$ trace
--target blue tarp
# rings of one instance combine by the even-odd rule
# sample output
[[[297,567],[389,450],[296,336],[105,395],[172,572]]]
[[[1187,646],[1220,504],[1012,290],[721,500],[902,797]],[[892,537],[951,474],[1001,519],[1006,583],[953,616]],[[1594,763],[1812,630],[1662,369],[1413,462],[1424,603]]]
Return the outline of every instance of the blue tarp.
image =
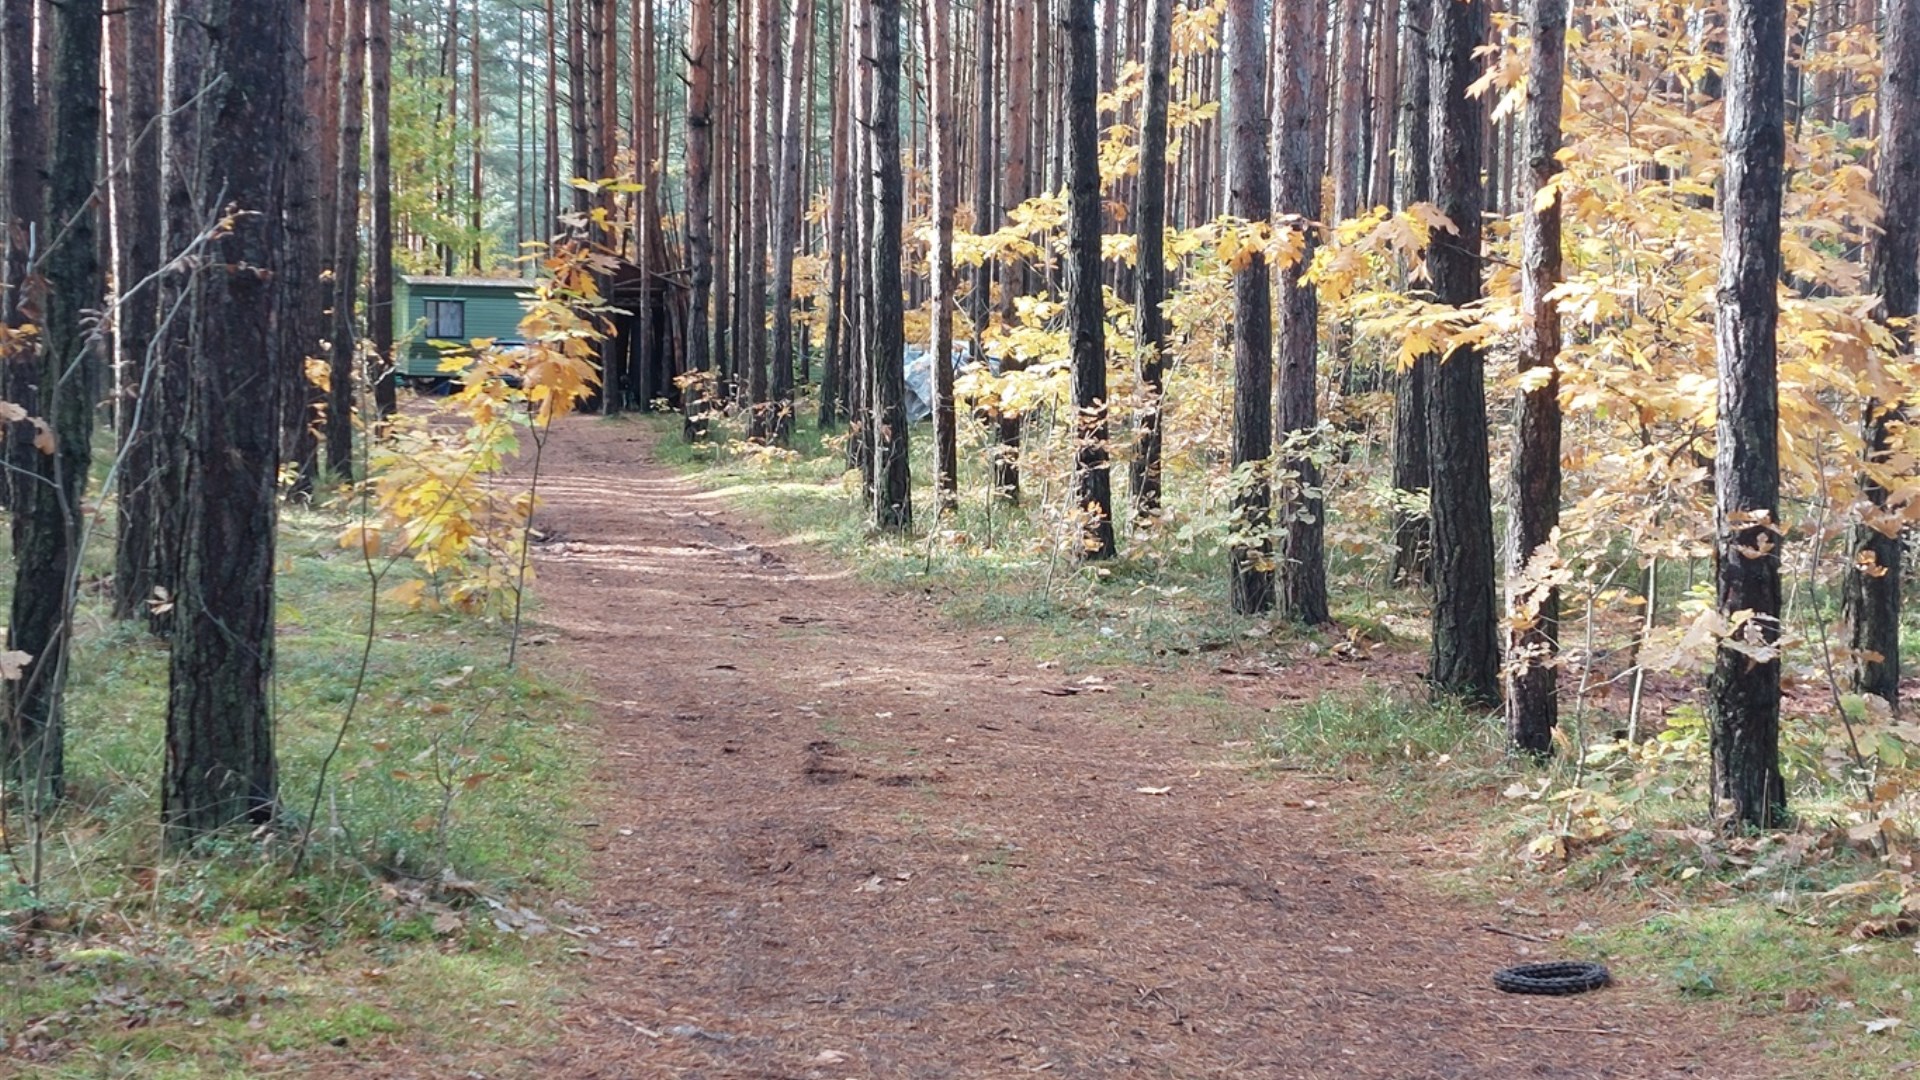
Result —
[[[926,420],[932,416],[933,392],[933,369],[927,349],[909,345],[904,354],[907,414],[911,422]],[[956,375],[970,360],[970,345],[965,342],[956,342],[951,358],[951,362]]]

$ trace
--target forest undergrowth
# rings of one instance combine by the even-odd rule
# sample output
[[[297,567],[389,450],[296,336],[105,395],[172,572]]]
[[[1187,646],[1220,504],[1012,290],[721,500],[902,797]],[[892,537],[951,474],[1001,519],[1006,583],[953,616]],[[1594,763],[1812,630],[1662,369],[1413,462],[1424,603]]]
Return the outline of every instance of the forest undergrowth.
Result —
[[[1327,776],[1369,792],[1343,805],[1343,826],[1357,848],[1417,852],[1430,886],[1498,904],[1510,930],[1550,951],[1606,958],[1628,979],[1738,1014],[1786,1016],[1797,1060],[1812,1046],[1826,1076],[1893,1076],[1920,1056],[1920,1012],[1912,1002],[1919,904],[1909,845],[1916,819],[1903,797],[1907,764],[1902,732],[1879,734],[1848,699],[1836,705],[1811,673],[1792,690],[1783,741],[1797,821],[1784,832],[1725,835],[1708,809],[1708,730],[1691,682],[1596,644],[1634,631],[1574,598],[1564,638],[1571,646],[1555,757],[1543,764],[1513,755],[1499,714],[1429,699],[1423,680],[1426,617],[1424,592],[1387,584],[1388,550],[1345,548],[1331,566],[1334,623],[1314,630],[1225,613],[1220,521],[1228,511],[1200,485],[1185,484],[1153,527],[1134,525],[1118,559],[1094,564],[1071,558],[1080,535],[1051,475],[1058,449],[1042,417],[1029,419],[1026,506],[990,500],[982,455],[961,454],[960,507],[917,535],[875,533],[860,516],[860,474],[845,469],[844,438],[801,423],[787,450],[747,441],[720,419],[711,444],[686,446],[666,420],[657,420],[659,453],[702,487],[753,515],[787,542],[828,551],[876,586],[929,599],[960,625],[1001,631],[1065,675],[1117,668],[1151,673],[1170,722],[1216,733],[1254,770]],[[1393,508],[1347,494],[1327,524],[1332,535],[1385,535],[1379,521]],[[1588,585],[1618,605],[1617,573],[1600,571]],[[1662,587],[1686,595],[1684,562]],[[1290,687],[1309,686],[1305,698],[1275,689],[1291,669]],[[1365,476],[1368,461],[1345,461],[1346,475]],[[932,472],[916,453],[914,477]]]
[[[17,821],[0,866],[0,1055],[15,1075],[59,1077],[179,1077],[253,1075],[360,1057],[389,1042],[512,1045],[543,1037],[539,1021],[561,997],[556,897],[577,883],[583,846],[568,822],[583,795],[584,712],[569,690],[535,671],[505,667],[510,628],[448,609],[380,611],[358,709],[333,760],[303,868],[294,867],[303,821],[211,842],[198,859],[164,856],[156,805],[166,701],[166,649],[139,625],[110,619],[100,588],[87,588],[80,610],[68,704],[70,798],[43,832],[38,864]],[[350,502],[282,512],[278,589],[277,742],[288,813],[304,815],[341,726],[368,634],[369,587],[363,559],[335,539],[357,513]],[[86,581],[100,582],[112,552],[90,550]],[[400,564],[385,583],[390,589],[420,580],[411,564]]]

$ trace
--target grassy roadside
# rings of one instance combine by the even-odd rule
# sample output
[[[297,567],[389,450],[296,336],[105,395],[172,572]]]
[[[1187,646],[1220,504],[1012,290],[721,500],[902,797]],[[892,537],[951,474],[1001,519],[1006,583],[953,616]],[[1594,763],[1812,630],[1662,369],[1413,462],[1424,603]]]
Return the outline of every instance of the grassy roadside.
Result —
[[[335,541],[346,519],[318,510],[283,514],[278,591],[277,741],[288,826],[279,834],[229,842],[192,861],[161,857],[157,827],[167,656],[142,627],[111,621],[100,589],[110,544],[92,545],[73,661],[68,716],[70,799],[46,830],[37,858],[18,822],[0,870],[0,1074],[36,1077],[221,1077],[347,1071],[403,1044],[412,1052],[521,1046],[541,1040],[562,993],[561,951],[545,915],[575,879],[583,848],[566,823],[588,769],[586,741],[570,735],[585,713],[565,689],[535,673],[505,671],[506,631],[462,615],[381,608],[360,703],[318,802],[309,868],[293,876],[291,850],[344,717],[368,633],[370,585],[361,557]]]
[[[1861,784],[1834,778],[1831,731],[1790,731],[1786,747],[1799,823],[1771,836],[1722,838],[1706,817],[1706,738],[1699,712],[1682,700],[1667,700],[1655,735],[1631,744],[1616,737],[1626,724],[1612,700],[1581,700],[1566,720],[1571,739],[1551,765],[1537,766],[1507,756],[1498,718],[1428,704],[1421,695],[1371,684],[1369,667],[1356,664],[1352,678],[1309,701],[1268,710],[1236,695],[1195,692],[1193,679],[1157,679],[1158,704],[1204,721],[1260,762],[1348,777],[1369,794],[1344,824],[1356,835],[1433,845],[1446,854],[1428,863],[1431,884],[1574,928],[1560,946],[1569,955],[1606,958],[1625,978],[1712,1011],[1728,1028],[1762,1031],[1793,1076],[1855,1078],[1906,1075],[1920,1058],[1920,1013],[1913,1001],[1920,908],[1908,855],[1910,816],[1862,809]],[[860,493],[837,447],[803,423],[791,453],[726,441],[706,450],[685,447],[675,426],[657,417],[659,454],[693,480],[792,542],[826,550],[876,586],[932,598],[960,627],[1010,635],[1069,667],[1117,666],[1206,676],[1225,664],[1279,669],[1329,650],[1384,650],[1415,666],[1424,628],[1417,597],[1360,585],[1337,566],[1336,633],[1310,633],[1227,615],[1216,555],[1196,536],[1131,535],[1114,564],[1088,569],[1060,555],[1071,543],[1053,524],[1066,516],[1044,494],[1024,511],[989,506],[983,476],[963,472],[961,511],[928,528],[931,491],[922,478],[913,493],[922,531],[907,539],[870,535],[860,515]],[[930,474],[918,427],[914,476]]]
[[[1075,542],[1066,525],[1066,484],[1035,462],[1026,473],[1022,506],[984,497],[989,485],[977,451],[962,450],[959,509],[934,525],[926,424],[917,425],[912,445],[916,534],[904,537],[874,533],[864,521],[857,477],[843,470],[844,432],[824,437],[809,418],[798,424],[790,450],[750,446],[723,432],[712,445],[689,447],[673,418],[654,416],[630,421],[651,425],[660,459],[780,533],[786,542],[816,547],[855,567],[860,578],[878,586],[928,595],[953,619],[984,628],[1011,620],[1065,662],[1143,666],[1178,665],[1182,657],[1221,650],[1252,639],[1321,642],[1319,635],[1227,613],[1224,577],[1211,571],[1223,561],[1196,520],[1216,509],[1204,494],[1169,509],[1169,525],[1152,532],[1122,523],[1122,557],[1100,566],[1083,566],[1068,556]],[[1381,624],[1393,615],[1372,609],[1378,596],[1337,597],[1338,618],[1392,636]]]

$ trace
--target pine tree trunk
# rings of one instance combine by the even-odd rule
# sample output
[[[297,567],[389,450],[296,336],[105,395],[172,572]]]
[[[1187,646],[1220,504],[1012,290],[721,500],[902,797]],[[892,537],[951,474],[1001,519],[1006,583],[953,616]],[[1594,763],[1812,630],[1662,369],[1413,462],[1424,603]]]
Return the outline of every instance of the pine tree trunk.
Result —
[[[739,164],[737,152],[738,125],[733,122],[735,92],[730,85],[732,65],[729,54],[729,18],[726,0],[715,0],[715,79],[713,111],[720,118],[716,129],[729,137],[717,139],[714,146],[713,219],[714,274],[711,293],[713,318],[711,366],[715,376],[714,391],[721,401],[730,401],[734,391],[732,380],[736,367],[729,344],[732,319],[730,297],[733,290],[732,248],[737,202],[735,187]]]
[[[47,31],[52,51],[50,74],[51,118],[45,216],[36,226],[43,243],[34,250],[45,277],[42,355],[25,400],[17,402],[48,425],[52,447],[38,447],[21,462],[12,532],[15,569],[8,647],[33,657],[22,679],[5,682],[4,759],[8,773],[25,788],[57,801],[64,791],[63,695],[74,602],[78,593],[84,508],[82,504],[91,458],[97,358],[104,345],[89,324],[105,299],[98,245],[100,226],[94,192],[101,146],[101,0],[71,0],[54,8]]]
[[[153,473],[152,443],[147,434],[153,404],[147,360],[157,332],[161,228],[161,133],[158,126],[160,89],[159,52],[147,44],[161,39],[159,0],[128,0],[118,20],[117,61],[123,77],[123,147],[115,176],[117,332],[119,367],[117,403],[118,439],[124,459],[119,473],[113,604],[115,618],[128,619],[141,615],[152,595]]]
[[[1399,66],[1400,50],[1400,0],[1373,0],[1375,14],[1372,113],[1373,123],[1371,161],[1368,174],[1370,192],[1367,200],[1372,206],[1389,207],[1393,205],[1393,155],[1401,89]]]
[[[1568,0],[1531,0],[1531,43],[1525,123],[1529,180],[1523,236],[1522,307],[1526,314],[1518,365],[1523,381],[1531,371],[1544,377],[1516,395],[1508,516],[1507,557],[1507,718],[1509,738],[1518,749],[1536,755],[1549,754],[1557,718],[1559,592],[1528,569],[1537,551],[1549,551],[1559,524],[1561,492],[1561,422],[1557,363],[1563,339],[1558,305],[1546,297],[1562,278],[1561,208],[1557,193],[1542,206],[1538,197],[1560,172],[1561,116]]]
[[[846,62],[848,37],[853,20],[846,4],[840,4],[838,37],[829,53],[840,57],[834,80],[834,100],[831,112],[831,183],[827,224],[828,266],[828,291],[819,419],[819,429],[826,431],[838,425],[849,380],[853,293],[849,285],[849,215],[852,204],[850,128],[854,107],[851,74],[853,66]]]
[[[1293,4],[1280,8],[1280,32],[1275,43],[1276,114],[1274,188],[1280,214],[1306,233],[1301,258],[1293,264],[1278,268],[1278,403],[1281,438],[1306,448],[1317,427],[1319,309],[1317,289],[1304,276],[1317,244],[1321,173],[1314,164],[1322,128],[1317,122],[1315,100],[1326,74],[1326,55],[1307,5]],[[1281,465],[1292,476],[1284,508],[1284,536],[1279,568],[1278,600],[1282,615],[1294,622],[1313,627],[1330,621],[1324,554],[1324,499],[1310,493],[1320,489],[1319,467],[1307,453],[1293,453]],[[1342,146],[1336,171],[1336,197],[1354,198],[1358,164],[1358,102],[1351,117],[1343,116],[1337,126],[1340,140],[1354,140],[1353,147]],[[1358,20],[1351,18],[1341,35],[1350,37]],[[1353,90],[1343,74],[1342,95]],[[1359,0],[1343,0],[1351,9]]]
[[[513,67],[514,89],[514,122],[513,145],[518,149],[514,156],[514,215],[512,240],[514,252],[523,252],[531,233],[528,179],[528,151],[527,102],[530,95],[528,66],[525,59],[530,53],[527,25],[528,10],[516,9],[514,18],[515,50]]]
[[[1091,3],[1071,2],[1062,5],[1064,62],[1068,233],[1064,285],[1075,411],[1076,462],[1071,489],[1074,512],[1082,517],[1082,556],[1089,559],[1110,559],[1116,551],[1112,506],[1106,366],[1105,311],[1102,277],[1102,203],[1100,182],[1098,97],[1100,56]]]
[[[868,124],[876,222],[871,245],[873,276],[869,364],[872,389],[874,464],[873,524],[883,532],[905,533],[913,528],[908,447],[908,425],[905,405],[902,272],[904,182],[899,131],[901,60],[901,0],[872,0],[874,77],[873,111]]]
[[[214,209],[202,205],[201,177],[207,151],[203,102],[215,77],[207,66],[212,46],[207,32],[212,0],[169,0],[163,155],[164,208],[162,250],[170,260],[160,295],[162,337],[153,356],[155,401],[149,433],[154,449],[154,514],[153,569],[156,597],[166,599],[149,610],[149,628],[155,635],[170,636],[175,614],[184,539],[188,404],[191,354],[191,317],[204,259],[180,259],[180,252],[197,251],[202,235],[213,223]]]
[[[368,0],[345,0],[345,36],[341,75],[338,172],[335,179],[333,236],[334,266],[326,443],[326,467],[337,482],[352,477],[353,426],[359,337],[356,316],[360,237],[359,230],[361,173],[367,46],[365,7]]]
[[[1879,107],[1879,161],[1875,172],[1877,193],[1885,211],[1871,261],[1872,287],[1882,298],[1882,320],[1912,320],[1920,306],[1920,226],[1913,209],[1920,201],[1920,10],[1914,0],[1888,0]],[[1854,655],[1852,686],[1856,693],[1876,695],[1897,709],[1899,705],[1901,600],[1903,541],[1901,517],[1888,509],[1888,480],[1870,473],[1862,477],[1863,520],[1854,527],[1846,596],[1851,625],[1850,645]],[[1896,431],[1906,423],[1906,413],[1895,403],[1868,401],[1865,418],[1865,441],[1870,461],[1883,466],[1893,451]],[[1914,335],[1910,325],[1894,331],[1902,357],[1912,358]]]
[[[801,219],[798,229],[798,243],[801,250],[809,248],[811,227],[806,218],[813,195],[817,190],[816,173],[819,158],[817,141],[818,99],[820,75],[820,27],[816,24],[811,33],[805,58],[806,80],[802,95],[800,142],[801,163],[800,196],[797,203]],[[798,329],[799,337],[795,350],[796,377],[800,386],[814,384],[812,341],[813,327],[804,322]],[[820,301],[815,295],[801,298],[802,308],[810,313],[816,313]],[[823,227],[817,249],[824,253],[826,242]],[[831,40],[831,23],[827,23],[828,40]]]
[[[4,145],[5,194],[8,226],[5,232],[5,316],[9,326],[18,327],[33,321],[27,286],[33,241],[45,209],[46,134],[43,114],[36,105],[35,48],[35,0],[5,0],[0,15],[0,82],[5,104]],[[19,477],[33,465],[35,428],[25,421],[0,425],[5,437],[0,444],[0,505],[17,509],[22,495]],[[0,399],[26,406],[37,378],[39,359],[37,347],[0,359]]]
[[[591,152],[593,141],[589,127],[587,53],[585,38],[585,5],[589,0],[567,0],[565,34],[567,55],[569,123],[571,137],[570,156],[571,179],[595,178]],[[573,191],[572,209],[575,214],[586,215],[591,209],[590,194],[583,188],[575,187]]]
[[[321,343],[331,332],[332,290],[325,277],[333,259],[335,187],[338,154],[337,129],[338,59],[330,42],[332,21],[327,0],[309,0],[300,57],[290,59],[300,78],[301,100],[294,105],[296,126],[290,144],[294,157],[287,166],[287,332],[281,335],[281,454],[296,469],[291,497],[310,498],[319,470],[320,430],[328,397],[307,370],[310,361],[327,362]]]
[[[710,294],[713,278],[712,227],[712,102],[714,67],[720,60],[714,37],[714,0],[692,0],[688,48],[689,78],[687,96],[687,239],[691,270],[687,370],[694,376],[683,399],[684,436],[689,443],[706,439],[709,383],[703,377],[711,371],[710,342]]]
[[[1034,0],[1010,0],[1007,59],[1007,148],[1006,181],[1003,192],[1004,210],[1010,211],[1033,196],[1033,168],[1034,44]],[[992,484],[994,495],[1016,505],[1020,499],[1021,471],[1020,460],[1023,418],[1017,411],[1002,409],[999,416],[1000,438],[992,460]],[[1011,260],[1001,268],[1003,321],[1012,326],[1015,299],[1030,292],[1030,270],[1023,260]],[[1023,370],[1026,361],[1010,350],[1000,358],[1002,373]]]
[[[341,78],[344,48],[344,11],[347,0],[309,0],[307,33],[304,42],[310,65],[308,92],[321,131],[317,151],[321,168],[315,180],[321,202],[323,267],[330,272],[335,261],[334,238],[336,183],[339,166],[339,134]],[[323,312],[331,309],[331,293],[328,289],[323,295]],[[330,332],[331,324],[323,318],[321,325],[323,337]]]
[[[331,223],[321,224],[318,173],[318,124],[312,109],[320,61],[309,59],[307,37],[312,15],[310,7],[297,28],[297,47],[288,51],[286,62],[289,157],[285,171],[284,288],[278,290],[280,330],[277,334],[276,376],[279,380],[279,451],[281,463],[295,465],[294,477],[285,494],[290,498],[310,498],[315,473],[313,420],[320,400],[307,371],[308,360],[318,355],[325,332],[327,293],[322,287],[325,239]]]
[[[957,507],[958,471],[954,378],[952,362],[955,273],[952,251],[956,197],[955,140],[952,94],[953,85],[951,0],[928,0],[928,76],[931,111],[930,128],[934,239],[931,252],[932,304],[930,352],[935,436],[936,513],[944,514]]]
[[[1722,202],[1723,244],[1715,321],[1719,379],[1715,473],[1717,607],[1724,620],[1745,613],[1745,620],[1718,649],[1708,688],[1715,796],[1728,801],[1734,821],[1763,828],[1785,824],[1786,798],[1779,760],[1780,664],[1776,655],[1781,611],[1777,341],[1784,130],[1785,0],[1730,0]]]
[[[471,146],[469,191],[470,207],[469,227],[472,237],[469,264],[472,271],[477,274],[483,270],[484,246],[483,217],[484,188],[483,155],[486,131],[482,101],[480,72],[483,61],[481,33],[481,0],[475,0],[470,24],[469,81],[468,105]],[[376,0],[357,0],[365,8]]]
[[[1484,355],[1478,347],[1463,347],[1440,359],[1431,372],[1426,412],[1432,473],[1430,491],[1434,586],[1431,680],[1434,691],[1476,704],[1497,704],[1500,699],[1488,439],[1484,385]],[[1480,299],[1484,137],[1481,102],[1466,93],[1485,65],[1474,52],[1487,41],[1487,0],[1436,3],[1431,58],[1434,105],[1431,128],[1432,179],[1439,207],[1457,227],[1458,235],[1437,230],[1427,256],[1433,291],[1438,303],[1463,307]]]
[[[558,16],[555,0],[545,0],[545,112],[544,116],[546,171],[546,216],[548,239],[558,234],[563,211],[561,194],[565,180],[561,168],[558,73],[561,61],[559,49]]]
[[[1234,276],[1232,464],[1234,468],[1232,539],[1229,546],[1230,598],[1234,612],[1252,615],[1270,610],[1275,602],[1271,533],[1272,371],[1271,292],[1269,267],[1263,254],[1254,253]],[[1229,0],[1226,12],[1234,215],[1250,223],[1268,222],[1272,215],[1269,164],[1269,127],[1264,98],[1266,78],[1265,47],[1256,0]]]
[[[874,505],[875,422],[871,357],[874,349],[874,277],[878,199],[875,179],[873,118],[875,111],[874,21],[873,0],[854,0],[859,16],[849,30],[848,59],[854,68],[855,169],[858,189],[853,275],[857,333],[849,382],[849,414],[851,421],[847,468],[861,471],[863,501],[871,516]]]
[[[601,170],[599,178],[613,178],[619,146],[619,128],[618,117],[620,57],[618,34],[618,0],[593,0],[598,21],[597,91],[593,94],[598,111],[597,132],[598,139],[597,160]],[[472,96],[477,151],[484,128],[477,90]],[[476,69],[480,61],[480,41],[476,25],[474,56]],[[615,208],[611,193],[603,197],[603,204],[610,212]]]
[[[1164,243],[1167,219],[1166,186],[1167,176],[1172,0],[1147,0],[1149,22],[1140,149],[1140,172],[1136,209],[1136,359],[1139,387],[1136,414],[1135,452],[1130,485],[1136,517],[1145,519],[1157,516],[1162,504],[1162,462],[1167,331],[1163,307],[1168,291]]]
[[[1059,45],[1053,39],[1050,11],[1055,0],[1031,0],[1033,11],[1033,32],[1031,88],[1037,104],[1031,112],[1033,161],[1030,166],[1031,194],[1059,191],[1062,185],[1062,173],[1054,141],[1060,126],[1050,122],[1062,113],[1053,75]],[[1051,250],[1043,246],[1037,271],[1029,280],[1030,287],[1050,291],[1055,289],[1053,258]]]
[[[1364,104],[1367,70],[1364,47],[1366,0],[1337,0],[1340,13],[1338,32],[1339,66],[1336,70],[1338,92],[1333,118],[1334,218],[1345,221],[1358,211],[1362,193]]]
[[[777,0],[753,0],[754,19],[750,55],[750,92],[746,114],[749,126],[745,138],[750,163],[747,169],[749,188],[744,251],[746,285],[740,299],[747,360],[747,389],[750,408],[749,437],[762,440],[772,434],[767,321],[769,227],[771,179],[770,99],[774,71],[770,53],[777,48],[771,7]]]
[[[770,434],[775,442],[784,446],[790,441],[794,418],[794,347],[793,270],[795,251],[801,240],[803,132],[807,116],[805,59],[811,50],[812,4],[796,4],[791,19],[790,57],[787,68],[779,163],[779,180],[773,236],[772,318],[773,322]]]
[[[995,136],[997,73],[997,0],[975,0],[975,51],[973,160],[972,233],[985,236],[997,227],[994,179],[999,156]],[[968,307],[970,326],[970,359],[977,363],[986,363],[984,336],[991,314],[993,270],[990,260],[983,260],[974,271]]]
[[[1429,139],[1431,88],[1429,54],[1429,32],[1432,0],[1406,0],[1399,125],[1395,207],[1400,210],[1431,199]],[[1392,484],[1400,499],[1410,499],[1430,488],[1431,476],[1427,429],[1427,391],[1433,359],[1420,355],[1394,378]],[[1405,584],[1429,581],[1431,569],[1430,517],[1397,504],[1393,512],[1394,557],[1390,579]]]
[[[398,410],[395,377],[393,296],[394,292],[391,120],[391,0],[366,0],[369,31],[369,119],[371,126],[371,173],[369,185],[372,215],[370,244],[371,276],[369,287],[367,319],[372,348],[373,390],[378,414],[384,421]]]
[[[167,844],[176,850],[213,831],[272,820],[278,795],[270,696],[274,654],[274,563],[276,516],[276,410],[260,406],[259,357],[274,354],[273,323],[258,313],[274,309],[281,253],[282,171],[288,153],[286,52],[294,47],[297,0],[218,0],[213,6],[214,70],[222,87],[203,107],[209,112],[205,196],[248,209],[217,242],[197,293],[183,568],[172,651],[162,812]]]
[[[651,141],[655,129],[652,63],[654,36],[652,0],[633,0],[631,7],[631,133],[636,179],[641,188],[634,198],[634,263],[639,269],[642,286],[641,297],[635,312],[630,380],[637,409],[650,410],[655,399],[665,394],[665,388],[655,384],[658,352],[655,341],[657,306],[653,284],[657,258],[654,246],[657,220],[658,178],[653,167],[655,152]]]

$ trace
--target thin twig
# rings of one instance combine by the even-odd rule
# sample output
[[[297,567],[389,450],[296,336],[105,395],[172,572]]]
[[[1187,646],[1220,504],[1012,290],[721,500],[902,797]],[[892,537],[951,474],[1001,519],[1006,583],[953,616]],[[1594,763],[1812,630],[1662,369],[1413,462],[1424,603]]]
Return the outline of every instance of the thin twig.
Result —
[[[1542,937],[1508,929],[1484,922],[1478,927],[1483,931],[1494,934],[1518,939],[1534,943],[1545,944],[1554,944],[1552,939]]]

